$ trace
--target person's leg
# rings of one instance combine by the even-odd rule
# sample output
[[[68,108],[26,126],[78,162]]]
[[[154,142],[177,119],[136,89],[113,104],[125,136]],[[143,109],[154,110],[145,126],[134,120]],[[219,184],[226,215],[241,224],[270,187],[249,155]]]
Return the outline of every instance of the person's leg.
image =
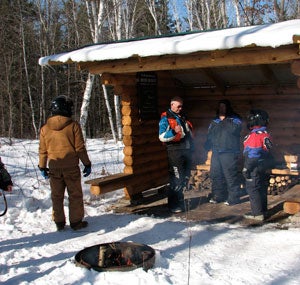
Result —
[[[268,203],[267,200],[268,187],[268,183],[267,181],[269,180],[265,172],[261,172],[263,173],[260,173],[260,177],[261,189],[260,194],[261,198],[261,202],[262,212],[263,212],[265,216],[268,209],[267,204]]]
[[[227,201],[229,205],[233,205],[239,203],[240,203],[240,182],[238,170],[238,155],[233,153],[222,153],[224,154],[220,154],[220,160],[222,168],[225,178],[227,186],[228,196]]]
[[[64,202],[64,194],[66,185],[63,178],[61,169],[50,169],[49,173],[50,181],[51,192],[52,206],[52,217],[55,223],[63,228],[65,224]]]
[[[212,186],[212,201],[218,202],[222,202],[226,200],[227,198],[227,188],[225,182],[225,180],[221,166],[219,155],[216,151],[212,153],[210,171],[210,175]]]
[[[169,168],[170,188],[168,194],[168,207],[171,209],[175,209],[183,206],[184,197],[183,192],[185,178],[184,157],[181,151],[179,150],[169,150],[168,153]]]
[[[261,193],[262,189],[262,178],[258,173],[256,168],[251,174],[251,181],[246,181],[246,189],[249,195],[249,197],[251,208],[252,215],[255,216],[263,215],[265,211],[265,207],[264,203],[266,202],[265,199]]]
[[[69,198],[69,217],[70,223],[71,225],[78,222],[82,221],[84,214],[83,195],[81,183],[81,175],[79,167],[77,166],[78,167],[65,169],[63,173],[66,185]]]

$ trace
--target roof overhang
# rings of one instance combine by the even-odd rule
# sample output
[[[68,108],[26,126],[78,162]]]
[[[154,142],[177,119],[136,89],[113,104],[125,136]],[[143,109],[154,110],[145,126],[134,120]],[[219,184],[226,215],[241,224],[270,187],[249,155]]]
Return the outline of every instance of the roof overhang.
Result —
[[[281,86],[296,86],[297,78],[291,71],[291,63],[300,59],[299,47],[300,43],[300,19],[271,24],[220,30],[138,40],[133,40],[103,44],[97,44],[85,47],[72,51],[40,58],[39,63],[43,65],[77,64],[79,69],[88,71],[94,74],[120,74],[153,71],[169,71],[185,86],[201,88],[217,88],[223,90],[231,86],[248,86],[271,85],[276,87]]]
[[[144,57],[138,57],[138,56],[120,60],[113,60],[86,62],[78,62],[80,69],[87,70],[93,74],[112,73],[116,74],[121,73],[143,72],[150,71],[173,70],[222,67],[223,66],[237,66],[250,65],[273,64],[289,62],[296,59],[300,59],[299,50],[299,45],[290,45],[277,48],[263,47],[251,47],[226,50],[217,50],[205,52],[196,52],[191,54],[179,55],[168,55]]]

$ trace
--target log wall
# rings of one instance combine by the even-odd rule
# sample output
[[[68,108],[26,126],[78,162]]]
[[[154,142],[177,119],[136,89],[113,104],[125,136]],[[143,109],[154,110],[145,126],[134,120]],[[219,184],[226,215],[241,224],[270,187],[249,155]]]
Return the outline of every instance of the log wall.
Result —
[[[241,151],[242,149],[242,140],[248,132],[246,125],[246,118],[250,109],[255,108],[264,109],[269,113],[270,121],[268,129],[272,136],[274,145],[273,149],[273,153],[278,164],[284,163],[284,154],[300,154],[300,124],[297,122],[300,114],[300,90],[296,88],[282,90],[280,94],[276,94],[273,89],[256,89],[251,89],[228,92],[224,95],[200,91],[201,90],[185,90],[186,101],[185,106],[191,119],[194,123],[196,131],[196,158],[201,165],[206,159],[206,154],[203,147],[205,140],[208,126],[212,118],[215,114],[216,107],[218,100],[226,98],[230,100],[235,111],[241,115],[243,119],[243,126],[241,138]]]
[[[284,89],[269,87],[236,88],[219,92],[215,90],[190,88],[185,88],[173,79],[168,72],[158,72],[158,114],[157,119],[140,121],[138,105],[138,100],[135,74],[119,75],[102,74],[102,83],[114,86],[115,94],[121,96],[124,152],[124,173],[133,174],[134,179],[130,179],[125,188],[125,196],[131,199],[145,190],[163,185],[168,182],[166,147],[158,140],[158,130],[159,114],[169,108],[171,97],[180,96],[184,99],[184,109],[194,126],[195,132],[195,150],[194,161],[195,165],[205,163],[208,154],[203,150],[208,126],[215,113],[218,100],[223,99],[229,99],[235,111],[241,115],[244,120],[241,138],[241,151],[242,149],[242,139],[248,132],[246,125],[246,116],[251,108],[260,108],[265,110],[269,113],[270,119],[269,130],[273,138],[274,146],[274,154],[277,161],[282,163],[284,154],[300,154],[300,124],[298,120],[300,113],[300,90],[296,87]]]

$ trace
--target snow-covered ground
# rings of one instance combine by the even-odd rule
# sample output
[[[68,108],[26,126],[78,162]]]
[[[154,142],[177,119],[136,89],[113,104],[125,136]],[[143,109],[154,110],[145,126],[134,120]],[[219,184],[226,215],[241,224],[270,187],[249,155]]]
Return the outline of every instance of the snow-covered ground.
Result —
[[[37,167],[38,159],[38,140],[14,140],[11,146],[7,144],[8,140],[1,138],[0,143],[0,155],[13,177],[14,189],[12,193],[6,195],[9,208],[7,214],[0,218],[0,284],[7,284],[127,284],[142,285],[165,284],[223,284],[299,284],[300,276],[300,228],[290,228],[286,230],[280,230],[270,224],[255,228],[244,228],[239,225],[196,223],[179,220],[174,217],[166,219],[126,214],[116,214],[108,210],[111,205],[123,196],[123,189],[98,197],[91,197],[88,185],[83,183],[86,218],[90,227],[80,231],[74,231],[69,228],[58,233],[51,218],[51,205],[49,181],[42,178]],[[85,247],[113,241],[132,241],[146,244],[154,248],[156,252],[155,266],[147,272],[140,268],[129,272],[105,272],[101,273],[76,266],[74,262],[74,255]],[[122,145],[107,141],[94,139],[87,141],[87,149],[93,164],[93,171],[89,179],[100,176],[102,172],[115,173],[122,171]],[[67,214],[67,198],[64,206]]]

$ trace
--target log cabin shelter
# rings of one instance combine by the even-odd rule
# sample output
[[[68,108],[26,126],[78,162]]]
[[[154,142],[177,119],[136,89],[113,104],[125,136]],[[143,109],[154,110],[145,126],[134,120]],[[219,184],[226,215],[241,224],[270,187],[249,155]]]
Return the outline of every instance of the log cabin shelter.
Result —
[[[120,96],[121,103],[124,163],[124,172],[89,181],[92,194],[101,194],[124,188],[125,197],[134,201],[144,191],[168,184],[167,158],[165,146],[158,140],[158,124],[161,112],[169,108],[171,97],[180,96],[184,99],[184,109],[194,126],[195,134],[195,148],[194,161],[196,165],[204,165],[208,158],[203,146],[210,121],[214,117],[218,100],[226,98],[230,100],[235,111],[245,119],[250,109],[257,108],[266,110],[270,117],[269,130],[273,138],[275,159],[279,163],[284,163],[283,155],[300,153],[300,26],[300,18],[280,23],[178,34],[170,36],[164,36],[90,45],[72,51],[46,56],[39,59],[39,65],[76,64],[80,70],[87,70],[91,73],[100,75],[102,84],[113,86],[115,95]],[[247,132],[245,121],[241,139]]]

